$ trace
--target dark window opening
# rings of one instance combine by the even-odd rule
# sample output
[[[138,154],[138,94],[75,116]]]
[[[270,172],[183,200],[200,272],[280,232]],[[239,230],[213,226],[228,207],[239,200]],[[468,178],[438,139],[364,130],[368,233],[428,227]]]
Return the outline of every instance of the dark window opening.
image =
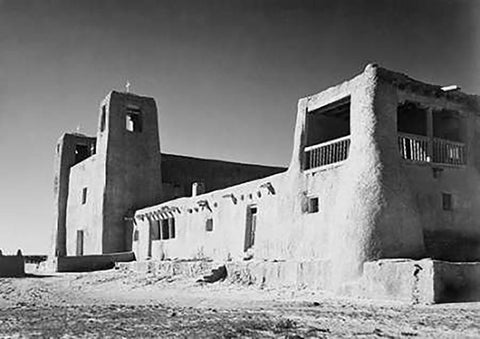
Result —
[[[86,204],[87,200],[87,196],[88,190],[86,186],[84,189],[83,187],[82,194],[82,204]]]
[[[319,212],[319,198],[317,197],[311,197],[313,198],[308,198],[308,202],[307,211],[309,213],[315,213]]]
[[[84,231],[82,230],[77,230],[76,249],[76,256],[83,256],[84,252]]]
[[[133,237],[133,241],[138,241],[139,239],[139,232],[138,230],[134,230]]]
[[[251,248],[254,244],[255,240],[256,227],[257,223],[257,207],[254,205],[247,207],[246,225],[245,234],[244,251],[246,251]]]
[[[397,128],[398,132],[418,135],[427,136],[427,109],[418,104],[411,102],[407,101],[397,107]]]
[[[451,211],[453,208],[452,199],[452,195],[448,193],[442,193],[442,206],[443,210],[447,211]]]
[[[311,146],[350,135],[350,96],[322,107],[316,110],[307,113],[306,122],[306,147]]]
[[[100,126],[100,130],[102,133],[105,129],[106,121],[106,107],[104,104],[101,109],[101,117]]]
[[[160,240],[161,238],[161,230],[160,221],[158,220],[154,220],[151,224],[151,239],[154,240]]]
[[[170,232],[170,238],[175,238],[175,220],[174,218],[170,218],[169,220]]]
[[[462,142],[462,137],[463,131],[462,120],[459,113],[452,110],[433,110],[433,135],[434,137],[453,141]]]
[[[161,236],[162,240],[166,240],[169,239],[169,219],[163,219],[161,222]]]
[[[75,146],[75,163],[78,163],[89,157],[91,155],[91,151],[89,146],[85,144],[78,144],[76,145]]]
[[[161,238],[159,234],[159,239],[166,240],[175,238],[176,234],[175,225],[175,219],[173,218],[168,218],[170,219],[165,219],[161,220],[161,227],[159,225],[159,229],[161,228]]]
[[[138,108],[127,107],[126,122],[126,129],[131,132],[141,132],[142,130],[141,110]]]
[[[213,230],[213,220],[212,218],[208,218],[206,221],[206,231],[208,232],[212,232]]]

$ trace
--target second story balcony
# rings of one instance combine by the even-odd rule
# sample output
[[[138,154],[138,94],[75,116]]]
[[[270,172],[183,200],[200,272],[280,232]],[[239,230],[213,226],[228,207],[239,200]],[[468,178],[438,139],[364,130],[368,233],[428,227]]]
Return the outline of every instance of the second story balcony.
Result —
[[[305,148],[305,168],[306,170],[320,167],[332,164],[341,162],[347,159],[349,151],[350,143],[350,136],[343,137],[332,140],[315,145],[311,146]]]
[[[428,163],[455,166],[461,166],[466,165],[466,147],[464,142],[466,133],[466,123],[460,113],[456,111],[447,109],[433,108],[417,103],[407,101],[398,106],[397,113],[398,147],[401,158],[409,162],[420,163]]]
[[[436,164],[443,164],[460,166],[466,164],[466,156],[465,145],[464,143],[438,138],[430,138],[425,136],[402,133],[398,133],[398,145],[401,157],[406,160],[416,162],[428,162]]]

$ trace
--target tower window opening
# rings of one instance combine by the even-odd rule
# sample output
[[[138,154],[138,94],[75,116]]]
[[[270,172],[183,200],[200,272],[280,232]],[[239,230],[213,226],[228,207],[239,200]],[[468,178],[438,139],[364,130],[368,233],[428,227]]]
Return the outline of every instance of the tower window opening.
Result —
[[[87,158],[91,155],[91,151],[89,146],[85,144],[78,144],[76,145],[75,146],[75,164],[80,162]]]
[[[141,132],[142,130],[141,110],[138,108],[127,107],[126,120],[126,130],[130,132]]]

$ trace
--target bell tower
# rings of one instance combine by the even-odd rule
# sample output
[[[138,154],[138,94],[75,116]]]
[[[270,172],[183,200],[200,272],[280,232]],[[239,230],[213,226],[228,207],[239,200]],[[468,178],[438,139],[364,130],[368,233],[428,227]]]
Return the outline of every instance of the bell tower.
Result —
[[[111,253],[131,250],[131,223],[125,219],[135,210],[161,201],[162,186],[161,173],[161,157],[159,139],[157,110],[155,100],[151,98],[123,92],[112,91],[103,101],[101,105],[97,136],[97,155],[101,171],[98,176],[104,176],[103,189],[102,220],[102,253]]]

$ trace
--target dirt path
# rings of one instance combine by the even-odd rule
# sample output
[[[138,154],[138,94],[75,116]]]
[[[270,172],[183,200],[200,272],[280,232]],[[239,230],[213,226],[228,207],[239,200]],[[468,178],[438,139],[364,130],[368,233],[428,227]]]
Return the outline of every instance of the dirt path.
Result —
[[[93,337],[110,338],[189,337],[212,338],[236,338],[240,337],[267,338],[327,338],[350,337],[368,338],[425,337],[440,338],[463,337],[480,338],[480,303],[451,304],[428,306],[414,306],[396,303],[382,303],[356,300],[336,299],[329,296],[305,291],[273,290],[262,290],[224,283],[200,285],[189,279],[160,278],[151,276],[131,275],[113,270],[104,272],[76,274],[60,274],[47,277],[30,277],[19,279],[0,279],[0,338],[18,337],[51,338]]]

